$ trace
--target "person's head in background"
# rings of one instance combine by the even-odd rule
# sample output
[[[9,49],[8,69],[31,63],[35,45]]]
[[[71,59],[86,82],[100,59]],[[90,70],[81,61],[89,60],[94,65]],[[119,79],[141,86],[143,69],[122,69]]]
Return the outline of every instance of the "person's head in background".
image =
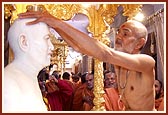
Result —
[[[89,72],[84,72],[81,76],[81,81],[82,85],[84,83],[86,83],[86,76],[88,73]]]
[[[87,74],[85,79],[86,79],[87,88],[90,90],[92,90],[94,86],[94,76],[93,72],[91,73],[89,73]]]
[[[77,83],[78,83],[79,79],[80,81],[80,76],[77,74],[73,75],[72,76],[72,82]]]
[[[49,77],[49,75],[47,71],[47,68],[46,67],[41,70],[40,71],[38,74],[37,79],[38,77],[38,81],[42,82],[47,80]]]
[[[117,88],[116,76],[114,72],[107,70],[105,70],[104,73],[104,87],[107,88],[114,87],[116,90]]]
[[[55,70],[54,72],[53,70],[52,76],[53,74],[56,79],[60,79],[59,72]]]
[[[155,99],[158,99],[160,96],[163,90],[162,87],[162,82],[159,80],[155,80]]]
[[[68,72],[64,72],[62,76],[63,79],[66,80],[70,80],[70,74]]]

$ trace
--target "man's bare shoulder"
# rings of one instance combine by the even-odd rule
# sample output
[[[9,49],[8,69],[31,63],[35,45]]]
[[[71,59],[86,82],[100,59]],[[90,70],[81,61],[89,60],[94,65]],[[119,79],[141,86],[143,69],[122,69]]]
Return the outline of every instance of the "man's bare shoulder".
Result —
[[[137,59],[138,59],[142,62],[147,63],[145,64],[149,64],[149,66],[154,67],[155,66],[155,62],[154,58],[149,55],[145,54],[136,54]]]
[[[155,59],[154,61],[153,57],[150,56],[145,54],[129,54],[121,52],[118,53],[121,55],[117,55],[120,57],[117,58],[116,65],[120,67],[127,68],[129,70],[140,72],[145,73],[151,71],[153,71],[153,69],[155,66]]]
[[[154,60],[154,58],[152,56],[145,54],[133,54],[141,57],[151,60],[155,61]]]

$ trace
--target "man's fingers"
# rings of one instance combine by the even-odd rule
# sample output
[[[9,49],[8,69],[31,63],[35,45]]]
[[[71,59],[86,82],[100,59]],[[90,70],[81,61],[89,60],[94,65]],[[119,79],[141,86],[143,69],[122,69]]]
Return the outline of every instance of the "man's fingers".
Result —
[[[25,23],[28,25],[32,25],[40,22],[40,20],[38,19],[35,20],[30,22]]]
[[[18,17],[21,18],[37,18],[41,16],[42,15],[36,14],[19,14]]]
[[[18,17],[21,18],[37,18],[41,17],[42,13],[37,11],[38,12],[30,12],[22,13],[18,14]]]

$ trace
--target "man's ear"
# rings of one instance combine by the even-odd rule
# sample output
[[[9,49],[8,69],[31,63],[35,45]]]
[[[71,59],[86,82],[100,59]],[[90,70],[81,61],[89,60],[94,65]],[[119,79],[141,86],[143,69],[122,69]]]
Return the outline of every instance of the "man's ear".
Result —
[[[138,41],[138,42],[135,47],[135,49],[141,49],[144,45],[146,41],[144,38],[140,38]]]
[[[25,35],[21,34],[23,35],[20,35],[18,41],[19,39],[19,47],[20,47],[23,52],[24,50],[24,52],[28,50],[29,44],[27,39]]]

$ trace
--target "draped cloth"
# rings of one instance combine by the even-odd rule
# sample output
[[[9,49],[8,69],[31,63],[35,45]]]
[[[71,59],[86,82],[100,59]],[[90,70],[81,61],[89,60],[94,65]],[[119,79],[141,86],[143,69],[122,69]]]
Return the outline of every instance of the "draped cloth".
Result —
[[[157,76],[160,81],[162,81],[163,84],[164,78],[164,54],[165,56],[164,51],[165,44],[164,35],[165,31],[164,30],[164,10],[162,9],[156,13],[154,14],[156,15],[150,16],[152,17],[148,20],[149,28],[153,29],[151,30],[154,31],[156,41],[157,55]]]
[[[161,101],[159,106],[157,110],[160,111],[164,111],[164,99],[161,100],[163,101]]]
[[[165,91],[161,90],[160,95],[156,100],[155,98],[155,109],[158,110],[159,110],[159,107],[161,111],[162,110],[164,109],[164,92]],[[162,106],[163,106],[163,107],[162,108]]]
[[[155,109],[158,110],[160,106],[164,106],[162,105],[161,104],[164,99],[163,97],[160,98],[155,100]]]
[[[78,83],[73,83],[74,91],[75,94],[76,90],[83,84],[80,82],[76,82]]]
[[[72,89],[72,95],[69,95],[69,97],[65,97],[69,99],[65,100],[63,98],[63,103],[62,101],[63,105],[63,111],[71,111],[72,109],[72,104],[74,92],[74,86],[72,82],[68,80],[64,80],[66,79],[62,80],[64,81],[68,84],[67,88],[68,87]]]
[[[90,90],[86,87],[85,87],[82,93],[83,101],[84,101],[83,104],[83,109],[81,110],[86,111],[90,111],[93,107],[94,106],[93,101],[94,97],[93,90],[94,89]]]
[[[48,101],[49,106],[49,110],[52,111],[62,111],[63,101],[64,99],[64,102],[67,102],[72,95],[73,91],[73,90],[66,81],[60,80],[59,79],[57,84],[58,88],[60,89],[52,93],[48,93],[46,97]]]
[[[79,85],[79,89],[78,87],[74,93],[73,101],[72,108],[73,111],[81,111],[83,107],[83,100],[82,93],[85,88],[86,88],[86,84],[85,83],[83,84],[80,86]]]
[[[105,100],[105,107],[107,111],[118,111],[123,110],[124,107],[122,103],[120,103],[122,102],[118,103],[119,99],[119,95],[117,91],[112,87],[113,88],[105,88],[105,94],[103,96]]]
[[[152,31],[154,31],[155,38],[156,40],[157,62],[157,79],[159,79],[162,83],[164,87],[164,73],[165,69],[164,68],[166,63],[164,63],[166,59],[163,57],[165,56],[164,51],[166,47],[165,41],[166,39],[166,37],[164,36],[166,32],[164,28],[165,27],[164,24],[165,23],[164,20],[164,9],[161,9],[152,16],[148,20],[148,24]],[[162,98],[155,100],[155,108],[158,109],[159,109],[159,106],[161,102],[163,107],[163,105],[162,101],[164,101],[164,100],[163,96]]]

